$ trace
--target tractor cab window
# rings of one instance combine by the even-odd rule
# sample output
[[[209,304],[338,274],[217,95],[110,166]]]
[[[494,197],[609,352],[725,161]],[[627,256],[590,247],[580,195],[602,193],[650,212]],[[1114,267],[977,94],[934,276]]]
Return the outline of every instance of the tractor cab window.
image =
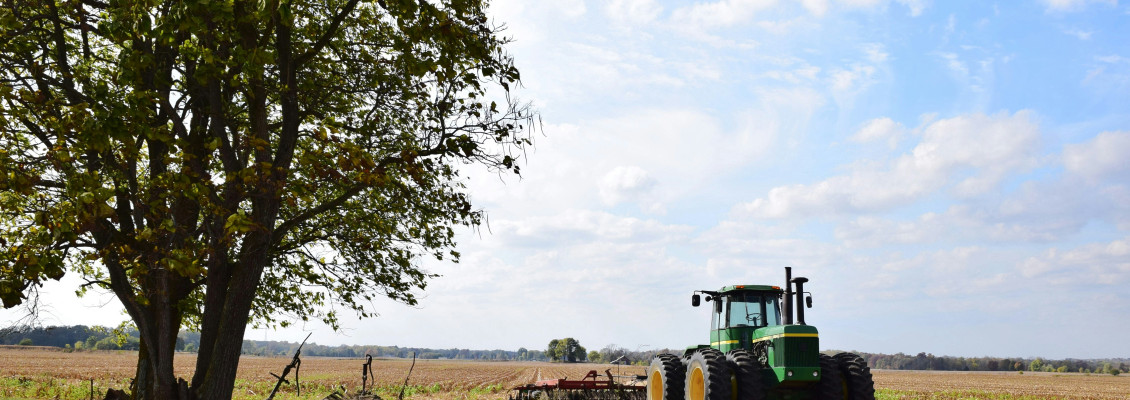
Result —
[[[779,325],[779,310],[777,304],[777,297],[772,295],[764,295],[757,293],[738,293],[727,297],[725,322],[728,327],[756,326]]]

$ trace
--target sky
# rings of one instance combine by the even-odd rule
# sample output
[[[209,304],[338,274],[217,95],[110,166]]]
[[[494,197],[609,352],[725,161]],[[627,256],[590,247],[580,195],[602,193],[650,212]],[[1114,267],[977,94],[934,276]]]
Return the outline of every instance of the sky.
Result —
[[[1111,0],[958,1],[905,0],[547,1],[497,0],[491,3],[490,17],[505,28],[524,84],[514,95],[537,106],[542,122],[518,178],[470,168],[465,173],[472,201],[488,213],[488,225],[460,233],[460,264],[420,260],[429,271],[443,275],[431,281],[418,307],[380,300],[372,305],[380,317],[363,320],[346,316],[341,333],[315,322],[277,330],[250,330],[247,339],[300,341],[308,333],[320,344],[372,344],[438,348],[541,349],[553,338],[573,337],[590,350],[614,345],[634,350],[680,348],[708,341],[710,307],[691,308],[691,292],[735,284],[784,284],[783,266],[808,279],[814,307],[805,311],[807,322],[819,328],[822,349],[961,356],[1081,358],[1130,357],[1130,59],[1130,5]],[[101,324],[125,318],[113,297],[91,294],[75,300],[73,278],[44,286],[43,324]]]

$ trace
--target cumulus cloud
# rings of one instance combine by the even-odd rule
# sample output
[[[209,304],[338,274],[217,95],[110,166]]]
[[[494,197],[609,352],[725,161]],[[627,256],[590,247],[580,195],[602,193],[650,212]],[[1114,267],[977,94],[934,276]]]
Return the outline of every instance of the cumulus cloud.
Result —
[[[606,15],[614,20],[636,24],[644,24],[655,20],[662,11],[662,6],[656,4],[654,0],[613,0],[606,3],[605,10]]]
[[[802,0],[801,2],[804,8],[806,9],[814,15],[818,17],[822,16],[827,12],[828,8],[828,0]]]
[[[904,205],[945,188],[959,196],[974,196],[990,191],[1011,173],[1025,171],[1035,166],[1040,133],[1031,112],[1021,111],[1011,115],[1004,113],[994,115],[974,114],[935,121],[922,129],[921,139],[911,152],[897,157],[881,168],[870,165],[855,168],[851,174],[832,177],[817,183],[788,185],[771,189],[767,196],[739,206],[737,211],[761,218],[779,218],[881,211]]]
[[[1116,132],[1103,132],[1087,142],[1067,145],[1064,150],[1063,161],[1065,168],[1069,171],[1080,175],[1091,181],[1096,181],[1102,179],[1111,179],[1120,183],[1130,183],[1130,131],[1120,131]]]
[[[689,231],[690,227],[664,224],[656,220],[625,217],[598,211],[570,209],[554,214],[543,216],[491,221],[492,232],[502,240],[511,245],[522,246],[547,247],[567,246],[585,242],[667,243],[683,238]]]
[[[1057,248],[1050,248],[1042,255],[1030,257],[1017,267],[1019,273],[1028,278],[1041,277],[1045,281],[1055,284],[1084,284],[1123,285],[1130,282],[1130,239],[1125,238],[1104,243],[1090,243],[1063,252]]]
[[[837,0],[842,4],[852,7],[863,8],[875,7],[877,6],[884,5],[888,2],[885,0]]]
[[[777,0],[723,0],[714,2],[698,3],[691,6],[680,8],[673,11],[671,19],[678,24],[703,29],[731,26],[751,21],[758,13],[776,5]]]
[[[656,185],[656,180],[645,170],[637,166],[618,166],[604,174],[599,183],[599,193],[605,205],[612,206],[624,202],[640,202],[641,208],[653,212],[660,212],[664,209],[660,203],[653,202],[651,198],[653,189]]]
[[[869,121],[855,134],[849,139],[856,142],[864,143],[876,141],[886,141],[891,149],[894,149],[901,138],[908,133],[907,129],[901,124],[885,117],[874,119]]]
[[[829,86],[833,97],[841,108],[847,109],[853,107],[855,97],[864,91],[876,82],[874,76],[876,73],[876,68],[870,65],[855,64],[846,69],[836,68],[829,71]]]
[[[850,9],[880,9],[885,8],[888,4],[890,0],[836,0],[837,4]],[[827,13],[830,7],[829,0],[801,0],[802,6],[813,15],[817,17],[822,17]],[[909,14],[914,17],[920,16],[925,8],[929,6],[929,0],[895,0],[896,2],[905,6],[909,9]]]

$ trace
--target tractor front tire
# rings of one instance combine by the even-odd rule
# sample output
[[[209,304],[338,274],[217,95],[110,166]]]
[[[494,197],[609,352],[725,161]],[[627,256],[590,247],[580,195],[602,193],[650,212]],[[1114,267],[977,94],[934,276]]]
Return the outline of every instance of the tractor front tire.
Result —
[[[840,353],[833,356],[843,377],[844,383],[846,387],[846,400],[875,400],[875,392],[873,378],[865,359],[858,355],[853,353]]]
[[[684,384],[685,368],[681,358],[672,354],[659,354],[654,357],[648,368],[646,395],[647,400],[682,400],[684,395]]]
[[[703,349],[691,355],[688,360],[685,381],[686,400],[731,400],[732,386],[730,371],[724,355],[716,349]]]
[[[820,353],[819,356],[819,364],[821,377],[815,389],[815,399],[820,400],[841,400],[845,398],[846,390],[845,392],[844,381],[836,361],[833,357]]]
[[[731,374],[732,400],[765,400],[766,395],[760,373],[761,367],[755,360],[750,351],[739,349],[726,352],[726,358]]]

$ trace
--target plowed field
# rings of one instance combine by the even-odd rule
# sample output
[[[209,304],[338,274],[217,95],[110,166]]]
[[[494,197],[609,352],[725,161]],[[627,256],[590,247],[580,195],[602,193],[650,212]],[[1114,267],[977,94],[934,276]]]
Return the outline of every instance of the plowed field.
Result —
[[[1122,376],[1044,373],[938,372],[914,371],[873,371],[880,399],[991,399],[1014,400],[1043,399],[1130,399],[1130,377]],[[80,352],[70,353],[40,349],[17,350],[0,348],[0,398],[38,398],[85,399],[90,396],[90,382],[93,378],[96,393],[104,393],[108,387],[122,388],[128,386],[136,360],[135,352]],[[490,362],[418,360],[406,390],[406,399],[505,399],[511,387],[541,379],[562,378],[580,379],[590,370],[612,369],[613,374],[624,375],[644,374],[644,367],[620,367],[597,364],[554,364],[539,362]],[[302,396],[298,396],[293,385],[286,385],[278,399],[319,399],[343,387],[352,392],[359,389],[362,360],[306,357],[302,361],[299,377],[302,387]],[[269,373],[280,373],[290,359],[279,357],[243,357],[240,362],[235,399],[263,399],[276,382]],[[385,398],[396,398],[411,364],[411,360],[391,359],[375,359],[373,364],[378,394]],[[177,354],[176,373],[188,378],[195,361],[195,354]]]
[[[1093,374],[1027,372],[1020,374],[1013,372],[962,372],[940,371],[884,371],[873,371],[876,387],[883,389],[888,398],[921,399],[1130,399],[1130,377]]]

